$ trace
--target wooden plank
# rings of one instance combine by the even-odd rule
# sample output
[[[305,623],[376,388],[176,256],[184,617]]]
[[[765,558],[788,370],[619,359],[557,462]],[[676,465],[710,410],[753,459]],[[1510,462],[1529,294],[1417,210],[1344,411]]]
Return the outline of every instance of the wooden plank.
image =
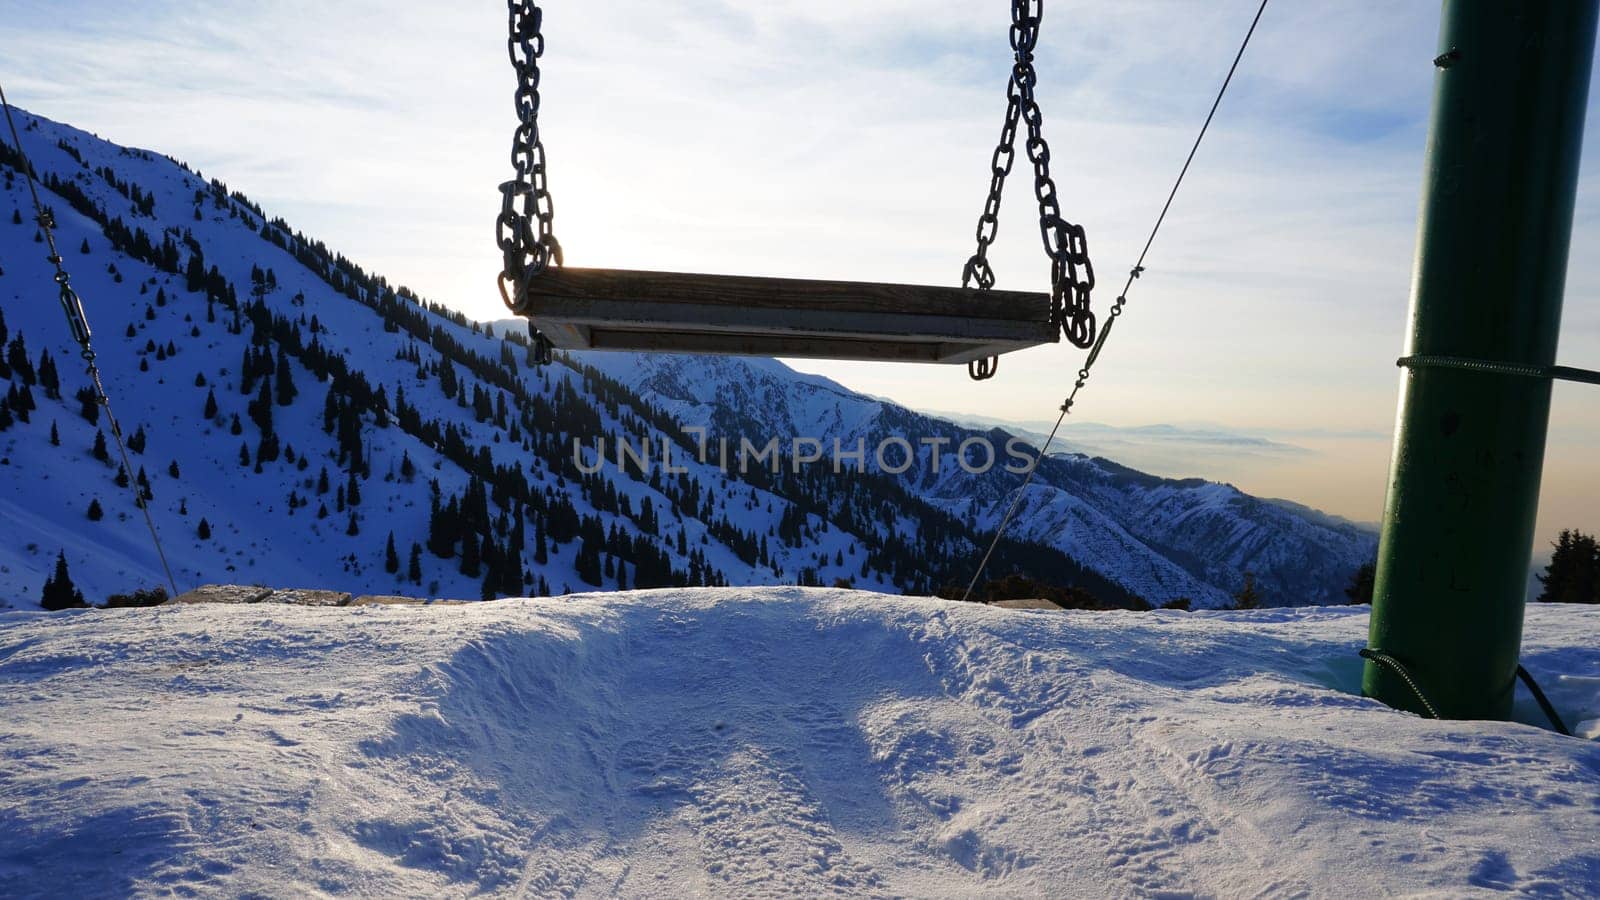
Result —
[[[762,309],[880,313],[1044,322],[1049,318],[1049,295],[1040,292],[978,291],[957,287],[623,270],[553,267],[535,278],[531,287],[535,315],[540,315],[546,298],[566,298],[591,301],[644,301]]]
[[[785,309],[634,300],[585,299],[548,296],[531,318],[556,346],[572,349],[595,346],[585,329],[671,330],[675,331],[781,335],[815,335],[842,338],[905,340],[920,342],[1000,342],[1032,344],[1058,341],[1060,332],[1045,320],[1034,321],[826,309]]]
[[[751,356],[775,356],[805,358],[957,364],[1027,348],[1036,344],[995,342],[980,343],[932,342],[857,339],[810,335],[768,335],[673,331],[667,330],[641,331],[593,329],[592,343],[580,349]]]
[[[939,362],[949,351],[948,344],[802,336],[696,333],[657,331],[614,331],[595,329],[591,349],[699,353],[721,355],[769,356],[921,362]]]

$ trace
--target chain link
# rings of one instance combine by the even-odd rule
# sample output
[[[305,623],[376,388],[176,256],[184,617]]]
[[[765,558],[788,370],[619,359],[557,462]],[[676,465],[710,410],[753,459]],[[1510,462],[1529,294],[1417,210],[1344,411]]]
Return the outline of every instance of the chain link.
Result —
[[[498,245],[503,255],[503,269],[497,282],[503,301],[514,314],[526,316],[531,311],[530,290],[533,280],[551,265],[562,265],[562,252],[553,230],[554,208],[547,180],[545,149],[537,126],[541,99],[539,60],[544,51],[541,10],[533,0],[508,0],[509,22],[508,52],[518,79],[515,102],[518,118],[510,156],[516,177],[500,185],[502,204],[496,227]],[[535,365],[550,362],[551,343],[530,321],[529,330],[533,344]]]
[[[1013,0],[1009,38],[1015,57],[1007,90],[1007,105],[1000,138],[991,160],[991,180],[988,195],[976,229],[977,248],[964,267],[961,285],[983,291],[992,289],[997,279],[986,255],[998,232],[998,220],[1005,181],[1015,164],[1018,128],[1026,126],[1025,154],[1034,171],[1034,191],[1040,213],[1039,228],[1045,251],[1051,262],[1051,320],[1074,346],[1085,349],[1095,344],[1096,321],[1089,300],[1095,282],[1084,229],[1063,218],[1050,168],[1051,152],[1042,132],[1042,113],[1034,97],[1037,75],[1033,60],[1043,13],[1043,0]],[[975,381],[990,378],[998,369],[997,357],[968,364],[969,374]]]

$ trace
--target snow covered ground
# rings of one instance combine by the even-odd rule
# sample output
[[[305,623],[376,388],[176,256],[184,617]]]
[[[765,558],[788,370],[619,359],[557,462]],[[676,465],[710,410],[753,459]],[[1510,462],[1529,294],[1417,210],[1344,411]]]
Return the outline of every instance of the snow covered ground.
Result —
[[[1430,722],[1357,697],[1364,608],[1269,610],[1246,613],[1070,613],[1008,610],[832,590],[775,588],[650,592],[451,606],[324,609],[269,605],[0,614],[0,895],[104,896],[131,892],[278,896],[623,895],[1368,896],[1381,893],[1597,895],[1600,882],[1600,609],[1530,607],[1524,660],[1585,738],[1565,738],[1526,724]]]

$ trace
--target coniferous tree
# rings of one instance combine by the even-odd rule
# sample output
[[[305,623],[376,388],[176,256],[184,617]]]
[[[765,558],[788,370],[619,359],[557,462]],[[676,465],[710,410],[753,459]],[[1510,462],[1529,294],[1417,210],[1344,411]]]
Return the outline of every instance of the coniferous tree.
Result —
[[[1372,561],[1361,565],[1353,574],[1350,582],[1344,590],[1349,605],[1370,605],[1373,601],[1376,562]]]
[[[332,434],[341,410],[341,406],[335,385],[330,387],[325,399],[323,414],[323,424],[325,433]]]
[[[409,557],[407,576],[410,581],[415,584],[420,584],[422,579],[421,562],[422,546],[418,543],[414,542],[411,546]]]
[[[91,249],[87,238],[84,238],[80,247],[80,253],[85,254],[90,254]]]
[[[217,401],[213,390],[208,390],[208,394],[205,403],[203,411],[203,416],[207,421],[215,419],[219,412]]]
[[[197,536],[202,540],[206,540],[210,539],[212,532],[211,526],[206,518],[202,517],[197,526]]]
[[[91,521],[100,521],[103,517],[103,510],[97,498],[92,498],[87,510],[87,518]]]
[[[270,432],[262,435],[259,441],[256,456],[256,464],[258,471],[262,464],[276,461],[280,454],[280,442],[276,432]]]
[[[40,386],[44,388],[48,398],[53,399],[60,399],[60,390],[59,373],[48,350],[43,350],[41,355],[37,373]]]
[[[390,531],[386,540],[385,553],[385,571],[391,574],[398,573],[400,566],[400,562],[394,539],[394,533]]]
[[[442,393],[447,398],[455,398],[458,388],[458,380],[453,367],[447,357],[441,357],[439,365],[438,379]]]
[[[84,387],[75,392],[75,397],[80,405],[79,411],[82,418],[91,424],[97,424],[100,408],[98,396],[92,387]]]
[[[429,533],[427,545],[430,552],[437,557],[447,559],[454,556],[458,530],[456,502],[453,497],[448,505],[440,505],[436,482],[434,482],[435,490],[432,495],[432,504],[429,522]]]
[[[349,517],[346,533],[349,536],[355,536],[359,534],[359,527],[357,517],[355,512],[351,511]]]
[[[481,555],[479,543],[473,534],[468,533],[462,540],[462,549],[459,567],[460,574],[469,577],[477,577],[481,572]]]
[[[251,348],[247,346],[243,352],[239,368],[240,378],[239,388],[242,396],[250,396],[255,390],[255,380],[257,376],[255,358]]]
[[[32,363],[29,359],[24,337],[19,333],[9,344],[7,350],[7,363],[9,367],[21,380],[23,384],[31,386],[37,382],[37,376]]]
[[[22,399],[22,392],[16,389],[16,384],[11,384],[10,388],[6,388],[5,397],[5,407],[16,412],[16,418],[27,425],[27,400]]]
[[[264,435],[273,432],[273,416],[272,412],[273,400],[271,382],[263,378],[256,399],[248,406],[247,411],[253,421]]]
[[[1261,598],[1255,582],[1255,577],[1253,573],[1247,571],[1244,575],[1244,581],[1240,590],[1233,594],[1234,609],[1243,610],[1249,610],[1261,608]]]
[[[52,420],[50,431],[49,440],[51,446],[60,446],[60,440],[59,435],[55,421]]]
[[[45,610],[54,611],[71,608],[81,608],[87,606],[82,594],[71,581],[63,551],[59,551],[53,576],[47,579],[44,585],[41,598],[41,605]]]
[[[299,392],[293,383],[291,370],[288,359],[282,346],[279,346],[276,367],[276,383],[277,403],[281,406],[287,406],[291,404]]]
[[[97,430],[92,448],[92,454],[94,458],[102,462],[109,462],[109,456],[105,437],[103,432]]]
[[[1538,602],[1586,603],[1591,604],[1600,603],[1600,548],[1595,537],[1575,529],[1563,529],[1554,545],[1554,552],[1544,574],[1538,577],[1543,586]]]
[[[584,582],[597,587],[602,586],[601,558],[598,551],[591,543],[588,538],[584,538],[581,543],[575,561],[575,568],[578,575]]]

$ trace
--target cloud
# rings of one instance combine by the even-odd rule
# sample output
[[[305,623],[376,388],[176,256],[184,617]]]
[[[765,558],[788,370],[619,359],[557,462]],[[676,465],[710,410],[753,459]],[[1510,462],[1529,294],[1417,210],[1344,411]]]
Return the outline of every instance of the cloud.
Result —
[[[560,233],[571,264],[953,283],[971,249],[1009,70],[1005,7],[954,0],[614,0],[548,4],[543,117]],[[1436,41],[1436,5],[1353,0],[1341,4],[1273,4],[1132,295],[1128,313],[1082,400],[1084,413],[1116,425],[1207,419],[1231,426],[1387,430],[1392,425]],[[480,318],[499,316],[492,231],[513,123],[503,7],[489,2],[426,4],[343,2],[73,4],[14,0],[0,62],[14,100],[50,116],[186,159],[370,267]],[[1050,1],[1039,55],[1039,94],[1066,214],[1087,226],[1105,305],[1134,260],[1257,2]],[[855,387],[913,404],[1032,419],[1052,410],[1081,359],[1061,346],[1008,357],[998,381],[974,386],[957,370],[870,364],[807,364]],[[1043,289],[1047,280],[1024,165],[1008,190],[994,262],[1004,287]],[[1574,253],[1562,355],[1574,363],[1600,362],[1600,256]],[[1600,190],[1589,165],[1580,191],[1575,247],[1600,238]],[[1557,432],[1596,419],[1600,398],[1558,393]]]

